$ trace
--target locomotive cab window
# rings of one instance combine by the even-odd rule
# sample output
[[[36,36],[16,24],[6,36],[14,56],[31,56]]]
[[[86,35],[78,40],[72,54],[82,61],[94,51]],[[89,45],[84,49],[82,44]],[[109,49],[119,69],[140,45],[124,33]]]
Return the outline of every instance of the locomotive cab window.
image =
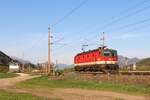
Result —
[[[110,56],[111,54],[111,52],[107,51],[105,51],[104,54],[104,56]]]
[[[117,56],[117,51],[112,51],[112,56]]]

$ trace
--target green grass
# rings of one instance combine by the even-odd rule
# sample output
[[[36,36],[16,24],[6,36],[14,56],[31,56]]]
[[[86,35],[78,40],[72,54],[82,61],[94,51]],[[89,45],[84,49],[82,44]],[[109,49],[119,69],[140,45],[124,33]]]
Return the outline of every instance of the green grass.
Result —
[[[57,99],[49,99],[42,97],[33,96],[33,95],[25,93],[19,93],[5,92],[7,91],[0,90],[0,100],[59,100]]]
[[[75,79],[59,80],[49,80],[48,77],[43,76],[41,77],[40,77],[28,80],[19,84],[19,86],[27,88],[47,88],[51,89],[56,88],[77,88],[88,89],[105,90],[113,91],[118,92],[133,94],[137,94],[150,95],[150,87],[141,86],[135,85],[131,85],[117,84],[109,82],[98,82],[87,80],[89,81],[85,80]]]
[[[20,75],[13,73],[4,73],[0,72],[0,78],[10,78],[15,77]]]

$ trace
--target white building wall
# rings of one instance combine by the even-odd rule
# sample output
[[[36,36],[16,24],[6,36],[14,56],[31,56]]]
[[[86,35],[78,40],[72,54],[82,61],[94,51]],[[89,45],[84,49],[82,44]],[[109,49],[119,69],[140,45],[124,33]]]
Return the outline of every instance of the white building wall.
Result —
[[[18,64],[14,64],[13,63],[9,64],[9,70],[10,72],[19,71],[20,66]]]
[[[9,68],[12,69],[19,69],[19,65],[10,65]]]

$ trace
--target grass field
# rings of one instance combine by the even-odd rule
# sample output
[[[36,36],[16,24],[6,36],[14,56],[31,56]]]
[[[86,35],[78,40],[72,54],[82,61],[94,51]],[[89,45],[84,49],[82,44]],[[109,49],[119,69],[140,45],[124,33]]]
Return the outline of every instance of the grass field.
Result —
[[[73,79],[59,80],[49,80],[48,77],[43,76],[41,77],[36,78],[29,80],[28,80],[19,84],[18,83],[19,87],[30,88],[40,88],[38,87],[43,88],[51,89],[58,88],[77,88],[88,89],[103,90],[107,90],[117,92],[127,93],[131,94],[144,95],[150,95],[150,87],[146,86],[137,85],[133,85],[117,84],[109,82],[98,82],[90,80]]]
[[[4,73],[0,72],[0,78],[10,78],[15,77],[20,75],[13,73]]]
[[[3,90],[0,90],[0,100],[59,100],[57,99],[46,99],[48,98],[34,96],[30,94],[24,93],[17,93],[7,92]]]

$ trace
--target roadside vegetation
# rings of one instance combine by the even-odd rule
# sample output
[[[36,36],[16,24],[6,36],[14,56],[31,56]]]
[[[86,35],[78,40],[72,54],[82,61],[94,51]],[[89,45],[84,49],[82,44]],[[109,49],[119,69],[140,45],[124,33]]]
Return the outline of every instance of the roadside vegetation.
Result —
[[[146,58],[144,59],[143,59],[137,63],[137,70],[148,71],[150,71],[150,58]]]
[[[9,66],[7,65],[0,64],[0,72],[8,72],[9,70]]]
[[[119,84],[119,83],[117,84],[113,82],[109,81],[100,81],[88,80],[72,78],[63,79],[55,80],[49,80],[51,79],[45,76],[41,76],[43,77],[40,77],[28,80],[24,82],[18,84],[19,87],[26,88],[42,88],[52,90],[50,89],[65,88],[77,88],[88,89],[103,90],[107,90],[117,92],[119,92],[133,94],[142,95],[140,94],[145,95],[150,95],[150,88],[149,86],[139,85],[133,85]]]
[[[0,90],[0,100],[60,100],[58,99],[46,99],[48,98],[34,96],[30,94],[26,93],[17,93],[7,92],[3,90]]]
[[[12,73],[0,72],[0,78],[10,78],[20,76],[18,74],[14,73]]]

